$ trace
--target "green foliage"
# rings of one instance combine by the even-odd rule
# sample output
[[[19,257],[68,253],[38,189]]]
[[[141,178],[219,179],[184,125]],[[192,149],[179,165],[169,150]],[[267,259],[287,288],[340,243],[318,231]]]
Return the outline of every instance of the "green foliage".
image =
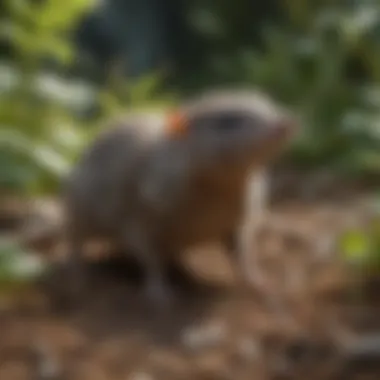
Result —
[[[380,208],[375,213],[374,217],[371,221],[370,225],[364,230],[352,230],[343,235],[341,242],[342,251],[344,256],[344,259],[353,266],[362,270],[367,274],[369,273],[379,275],[380,273]]]
[[[59,0],[32,1],[24,0],[6,0],[5,5],[9,17],[2,24],[2,33],[3,37],[9,39],[22,61],[27,60],[28,64],[41,58],[47,56],[52,56],[63,62],[69,62],[73,57],[73,50],[67,35],[80,19],[85,11],[92,5],[93,0],[65,0],[64,2]]]
[[[15,83],[0,94],[0,145],[1,149],[0,166],[0,185],[3,190],[14,193],[19,192],[25,195],[29,193],[56,190],[57,180],[66,172],[72,158],[84,139],[84,134],[77,126],[61,104],[51,97],[42,96],[38,83],[46,87],[45,73],[41,70],[43,59],[53,57],[65,65],[73,54],[67,35],[86,9],[91,5],[91,1],[73,0],[63,2],[56,0],[33,2],[22,0],[8,0],[6,3],[7,17],[2,20],[2,37],[10,40],[18,58],[13,66],[17,69]]]
[[[0,169],[1,187],[9,192],[20,193],[23,195],[56,191],[61,177],[66,174],[70,166],[71,160],[75,157],[77,152],[85,141],[85,133],[79,129],[75,129],[73,125],[69,122],[65,123],[64,118],[57,115],[54,117],[47,116],[43,119],[39,118],[31,119],[29,124],[30,130],[25,131],[21,129],[9,128],[4,128],[1,132],[0,140],[1,152],[1,164]],[[40,130],[33,134],[32,128],[34,122],[38,122]],[[30,112],[30,117],[33,117],[36,113]],[[43,127],[49,127],[53,124],[55,129]]]
[[[67,172],[76,156],[95,130],[90,125],[82,125],[68,110],[62,99],[65,88],[61,84],[65,79],[49,75],[42,70],[44,58],[55,58],[64,66],[69,65],[75,55],[70,38],[70,32],[93,2],[92,0],[50,0],[36,3],[24,0],[7,0],[8,17],[3,21],[2,36],[10,41],[17,54],[17,60],[12,64],[15,69],[15,83],[0,94],[0,186],[4,191],[26,195],[57,192],[61,179]],[[89,90],[102,108],[102,115],[109,115],[121,111],[127,102],[131,107],[158,105],[156,99],[157,88],[160,84],[161,78],[155,75],[148,76],[137,83],[126,84],[119,76],[115,77],[111,75],[111,85],[99,91]],[[161,103],[167,103],[166,99],[160,98]]]

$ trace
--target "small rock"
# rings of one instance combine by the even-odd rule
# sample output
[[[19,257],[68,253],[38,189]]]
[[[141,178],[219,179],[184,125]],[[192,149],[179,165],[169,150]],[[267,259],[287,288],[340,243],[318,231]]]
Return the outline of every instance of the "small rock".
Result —
[[[356,340],[346,346],[344,350],[345,351],[345,355],[348,359],[353,360],[362,360],[360,359],[367,360],[380,360],[380,334],[375,334],[373,335],[365,336],[357,338]]]
[[[380,334],[375,334],[372,336],[365,336],[357,338],[348,345],[341,347],[341,364],[339,369],[342,378],[346,378],[349,375],[358,374],[365,375],[378,374],[380,367]]]
[[[193,327],[188,329],[183,333],[182,338],[183,344],[187,347],[194,350],[202,348],[211,347],[215,346],[221,343],[225,338],[227,334],[227,330],[225,325],[220,323],[215,323],[208,326],[200,327]]]
[[[331,234],[321,236],[316,240],[315,247],[314,261],[317,263],[324,263],[331,259],[335,253],[336,252],[337,238],[337,237]]]
[[[60,365],[52,353],[49,347],[45,343],[39,342],[32,348],[36,355],[36,379],[41,380],[57,380],[63,377],[62,369]]]
[[[259,341],[255,339],[243,338],[245,339],[240,340],[238,344],[237,351],[238,357],[244,360],[254,360],[260,357],[262,353],[262,349],[261,345]]]

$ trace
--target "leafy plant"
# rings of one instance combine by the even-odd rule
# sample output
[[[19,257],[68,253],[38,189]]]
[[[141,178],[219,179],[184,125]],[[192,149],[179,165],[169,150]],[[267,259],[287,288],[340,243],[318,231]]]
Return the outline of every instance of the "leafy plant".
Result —
[[[40,59],[46,57],[55,57],[59,62],[69,63],[74,56],[72,47],[68,35],[74,26],[78,23],[85,12],[94,4],[94,0],[68,0],[64,2],[57,0],[34,1],[24,0],[5,0],[6,12],[8,16],[2,23],[2,33],[3,37],[9,39],[17,53],[21,62],[29,65],[38,64]]]
[[[369,225],[366,229],[360,230],[353,230],[349,231],[343,235],[341,243],[344,259],[350,264],[368,274],[380,275],[380,209],[375,210],[375,214]]]
[[[56,192],[59,185],[60,180],[67,172],[74,159],[95,131],[96,123],[80,123],[63,101],[64,88],[60,84],[65,79],[49,75],[43,70],[45,58],[53,58],[63,66],[69,66],[75,56],[75,50],[72,45],[71,32],[83,15],[93,4],[93,0],[49,0],[41,2],[33,2],[25,0],[6,0],[7,17],[3,21],[2,36],[10,41],[16,53],[16,60],[12,63],[16,71],[14,84],[0,94],[0,164],[0,187],[8,192],[28,195]],[[161,82],[161,76],[149,75],[132,83],[127,82],[116,72],[111,72],[109,85],[99,90],[94,88],[88,91],[101,106],[101,116],[107,117],[127,108],[160,106],[172,101],[162,96],[157,96]]]

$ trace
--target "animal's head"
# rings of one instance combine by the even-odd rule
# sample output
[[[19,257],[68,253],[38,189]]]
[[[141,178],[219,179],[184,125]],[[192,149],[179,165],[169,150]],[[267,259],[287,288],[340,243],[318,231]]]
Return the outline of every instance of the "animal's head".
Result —
[[[267,97],[255,91],[214,91],[206,94],[180,108],[177,113],[173,114],[168,122],[171,126],[171,133],[177,134],[177,138],[185,140],[194,153],[195,157],[208,164],[223,167],[230,165],[244,167],[261,166],[277,156],[294,133],[297,125],[294,119],[284,110]]]

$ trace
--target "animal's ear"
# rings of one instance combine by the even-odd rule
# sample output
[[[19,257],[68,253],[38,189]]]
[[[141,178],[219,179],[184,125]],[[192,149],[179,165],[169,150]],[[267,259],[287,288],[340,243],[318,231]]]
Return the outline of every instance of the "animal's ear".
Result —
[[[187,134],[189,126],[188,121],[186,117],[181,111],[177,110],[173,110],[168,112],[166,120],[166,132],[169,137],[173,137],[176,138],[181,137]]]

